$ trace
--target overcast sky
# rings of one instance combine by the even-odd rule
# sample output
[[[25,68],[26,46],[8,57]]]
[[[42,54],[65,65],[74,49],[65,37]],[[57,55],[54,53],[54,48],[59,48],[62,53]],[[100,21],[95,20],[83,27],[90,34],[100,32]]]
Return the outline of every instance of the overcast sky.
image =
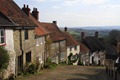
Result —
[[[53,22],[51,21],[56,20],[58,24],[59,27],[63,27],[65,26],[69,27],[84,26],[119,26],[120,24],[120,0],[14,0],[21,8],[23,5],[24,4],[29,5],[32,11],[34,7],[37,8],[38,8],[40,15],[39,21],[44,22]]]

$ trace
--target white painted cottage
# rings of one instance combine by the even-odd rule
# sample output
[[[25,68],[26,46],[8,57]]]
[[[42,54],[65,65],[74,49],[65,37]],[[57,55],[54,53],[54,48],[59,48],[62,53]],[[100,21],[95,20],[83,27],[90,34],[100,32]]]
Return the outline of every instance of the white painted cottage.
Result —
[[[66,43],[67,47],[67,58],[72,52],[73,57],[72,55],[71,59],[74,60],[79,56],[80,50],[80,46],[78,42],[68,33],[70,32],[67,32],[67,27],[65,27],[65,32],[63,32],[64,37],[65,36],[67,44]],[[73,64],[73,65],[77,65],[78,64],[78,60],[74,63]]]

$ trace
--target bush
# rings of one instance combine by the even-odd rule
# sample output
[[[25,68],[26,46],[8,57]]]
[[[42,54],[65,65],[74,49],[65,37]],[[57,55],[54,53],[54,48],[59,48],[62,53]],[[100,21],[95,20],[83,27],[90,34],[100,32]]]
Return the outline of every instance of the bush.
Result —
[[[52,62],[50,58],[49,57],[46,61],[46,63],[44,67],[46,68],[53,69],[57,66],[57,64],[53,62]]]
[[[24,71],[24,75],[29,74],[33,74],[37,72],[37,69],[35,64],[31,63],[27,63],[27,64]]]
[[[72,65],[73,64],[71,60],[71,56],[74,54],[70,53],[70,55],[68,57],[68,65]]]
[[[2,70],[7,69],[9,62],[9,56],[8,52],[4,47],[0,46],[0,79],[4,78],[3,77],[3,76],[4,71]]]
[[[78,65],[83,65],[83,64],[79,58]]]
[[[4,69],[7,69],[9,62],[9,55],[7,50],[5,50],[5,48],[0,46],[0,71]]]
[[[73,53],[70,53],[69,57],[68,55],[68,65],[71,65],[76,62],[79,58],[78,54],[76,54],[77,58],[73,60],[71,60],[71,58],[73,55]]]
[[[67,64],[66,61],[62,61],[64,62],[60,62],[60,65],[66,65]]]

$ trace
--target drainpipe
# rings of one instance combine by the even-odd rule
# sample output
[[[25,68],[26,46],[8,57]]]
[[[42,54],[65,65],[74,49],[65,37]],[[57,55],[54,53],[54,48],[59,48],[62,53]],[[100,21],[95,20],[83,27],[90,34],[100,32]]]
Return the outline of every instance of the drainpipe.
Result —
[[[22,57],[21,61],[22,59],[21,63],[22,61],[21,65],[22,63],[21,69],[23,72],[23,54],[25,53],[23,53],[22,40],[22,29],[18,30],[20,31],[20,37],[19,35],[20,39],[20,49],[22,52],[21,59]]]

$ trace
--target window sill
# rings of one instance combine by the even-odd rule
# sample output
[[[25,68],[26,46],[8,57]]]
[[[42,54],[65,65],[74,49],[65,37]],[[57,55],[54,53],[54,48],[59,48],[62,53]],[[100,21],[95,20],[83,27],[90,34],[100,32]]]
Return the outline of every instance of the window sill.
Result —
[[[5,46],[6,44],[7,43],[4,43],[0,44],[0,46]]]
[[[35,45],[38,46],[39,46],[39,44]]]
[[[23,41],[28,42],[29,42],[29,39],[27,39]]]

